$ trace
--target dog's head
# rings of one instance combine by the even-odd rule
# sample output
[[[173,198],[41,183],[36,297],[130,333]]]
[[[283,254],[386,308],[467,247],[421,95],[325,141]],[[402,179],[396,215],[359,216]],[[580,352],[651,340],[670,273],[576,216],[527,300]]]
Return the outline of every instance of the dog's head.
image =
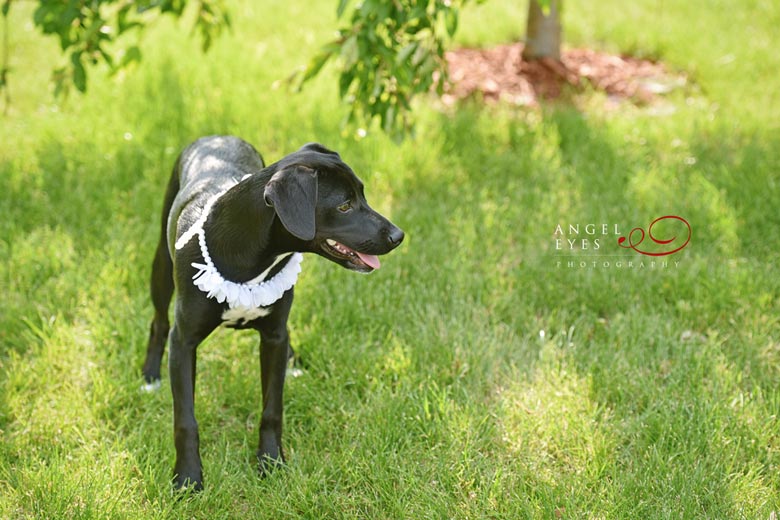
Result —
[[[361,272],[370,272],[380,267],[379,255],[386,254],[399,245],[404,237],[404,232],[370,207],[366,200],[362,183],[349,166],[344,163],[338,154],[319,144],[311,143],[271,166],[276,171],[264,187],[264,197],[267,205],[273,207],[281,223],[289,233],[304,243],[307,250],[316,253],[349,269]]]

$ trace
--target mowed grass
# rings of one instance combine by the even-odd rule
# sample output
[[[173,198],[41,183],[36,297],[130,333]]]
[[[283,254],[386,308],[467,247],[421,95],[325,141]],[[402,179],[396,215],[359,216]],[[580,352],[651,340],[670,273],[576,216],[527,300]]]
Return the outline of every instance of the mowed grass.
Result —
[[[568,2],[565,22],[567,43],[656,57],[688,75],[690,83],[655,107],[608,106],[598,94],[579,95],[573,104],[524,109],[467,102],[442,113],[431,100],[420,103],[417,138],[397,145],[375,131],[359,141],[339,130],[346,109],[338,102],[332,69],[298,95],[274,86],[333,35],[336,3],[233,3],[234,30],[204,56],[182,26],[162,20],[144,35],[144,62],[133,72],[109,79],[102,71],[91,72],[89,95],[53,104],[47,80],[59,57],[55,41],[40,38],[30,26],[31,4],[12,4],[12,108],[0,126],[0,519],[205,518],[767,518],[780,508],[780,211],[780,116],[777,38],[780,10],[774,1],[638,1]],[[163,190],[176,155],[192,139],[215,132],[237,134],[254,143],[270,162],[312,140],[337,149],[366,182],[369,201],[407,231],[407,240],[372,276],[357,276],[314,256],[305,260],[290,324],[294,345],[306,364],[305,374],[286,383],[284,437],[288,467],[261,481],[254,470],[261,397],[256,334],[218,331],[200,347],[197,407],[207,490],[182,501],[171,495],[172,412],[166,377],[159,393],[140,393],[140,372],[151,314],[147,281],[158,232]],[[585,251],[555,251],[556,225],[617,223],[624,233],[667,213],[684,216],[694,229],[690,246],[670,258],[678,267],[626,267],[645,258],[616,248],[616,236],[598,236],[604,253],[626,254],[625,263],[580,267]],[[521,37],[524,11],[513,1],[494,0],[465,11],[457,44],[486,45]]]

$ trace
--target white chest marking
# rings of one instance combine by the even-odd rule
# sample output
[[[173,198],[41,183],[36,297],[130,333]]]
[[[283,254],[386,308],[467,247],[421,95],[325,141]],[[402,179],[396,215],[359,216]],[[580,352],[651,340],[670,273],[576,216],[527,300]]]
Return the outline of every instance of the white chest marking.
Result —
[[[245,323],[261,317],[265,317],[271,313],[271,307],[254,307],[250,308],[244,307],[236,307],[227,309],[223,312],[221,317],[223,326],[233,326],[239,324],[240,322]]]

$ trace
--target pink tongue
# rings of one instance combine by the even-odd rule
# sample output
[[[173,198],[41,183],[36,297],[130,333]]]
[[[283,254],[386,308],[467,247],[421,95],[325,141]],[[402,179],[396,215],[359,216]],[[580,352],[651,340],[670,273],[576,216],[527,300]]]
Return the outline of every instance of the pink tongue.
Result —
[[[362,253],[355,251],[359,258],[366,264],[373,269],[379,269],[381,264],[379,258],[374,255],[370,255]]]

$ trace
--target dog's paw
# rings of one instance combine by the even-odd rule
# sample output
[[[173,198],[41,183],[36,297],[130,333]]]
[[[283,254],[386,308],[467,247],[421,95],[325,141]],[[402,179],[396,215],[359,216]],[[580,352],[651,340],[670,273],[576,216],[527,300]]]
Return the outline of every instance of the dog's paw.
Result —
[[[286,369],[286,377],[291,378],[296,378],[302,376],[305,372],[301,369],[297,367],[290,367]]]
[[[175,494],[180,497],[186,496],[190,494],[199,492],[203,490],[203,486],[202,477],[200,478],[180,477],[178,474],[173,477],[173,489]]]
[[[155,392],[161,388],[161,379],[157,379],[150,382],[147,382],[140,386],[140,390],[145,393],[150,393]]]
[[[291,378],[296,378],[301,376],[305,374],[305,369],[308,367],[303,363],[303,358],[299,355],[295,354],[291,347],[288,354],[288,359],[286,373],[286,377]]]
[[[262,454],[258,451],[257,455],[258,463],[258,471],[261,478],[268,477],[270,474],[278,469],[285,467],[285,461],[283,456],[281,456],[274,458],[266,454]]]

